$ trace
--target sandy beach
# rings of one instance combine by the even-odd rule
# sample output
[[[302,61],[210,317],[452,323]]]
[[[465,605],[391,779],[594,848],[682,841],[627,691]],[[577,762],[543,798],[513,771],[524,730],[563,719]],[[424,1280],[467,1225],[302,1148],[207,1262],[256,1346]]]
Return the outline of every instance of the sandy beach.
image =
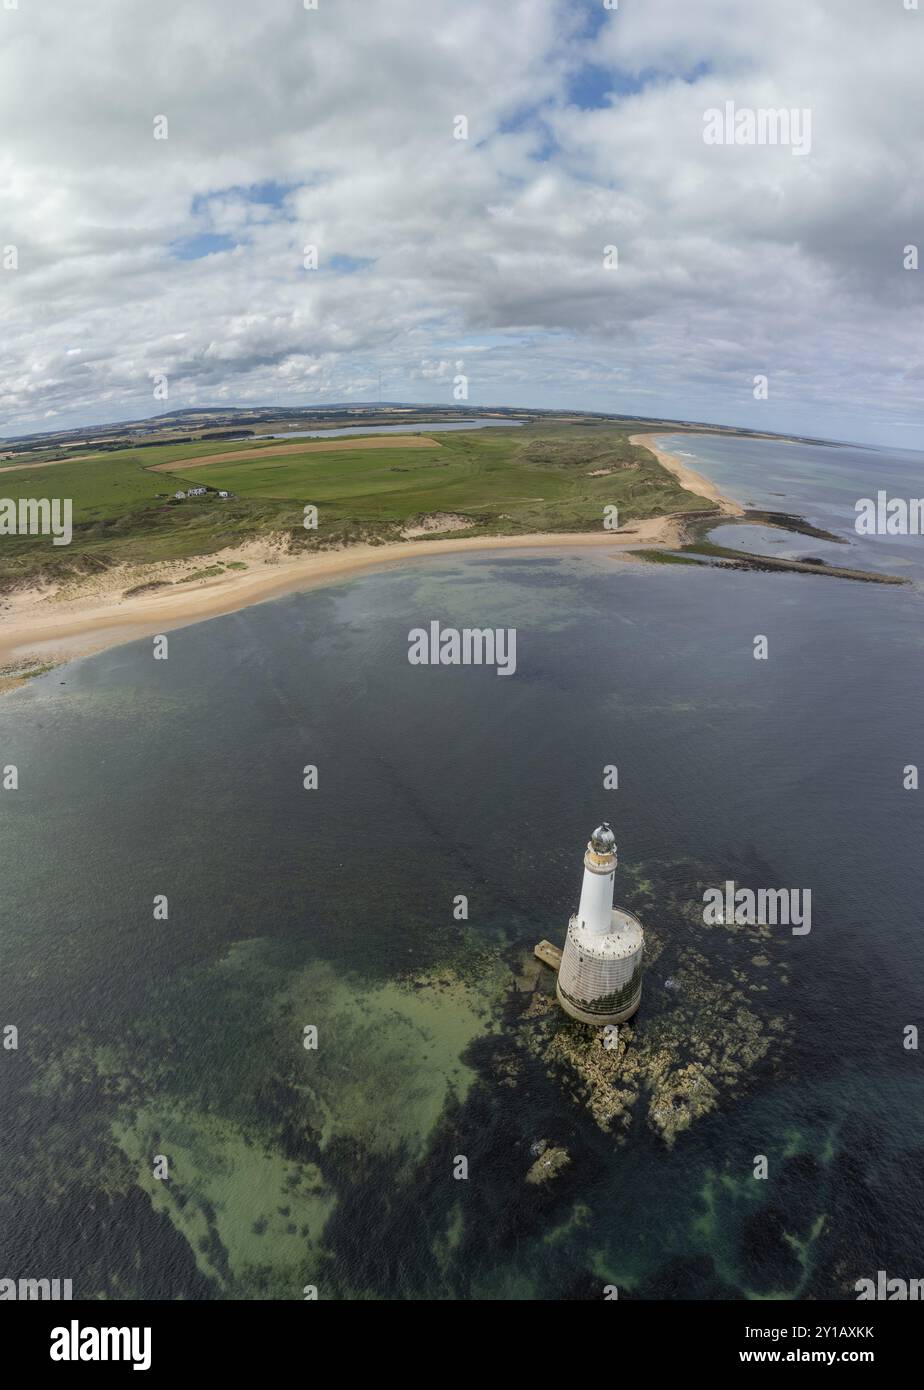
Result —
[[[630,523],[626,529],[610,533],[558,533],[488,537],[460,537],[445,533],[426,539],[403,539],[382,545],[360,544],[338,549],[290,554],[285,536],[267,536],[209,555],[146,565],[118,566],[101,574],[64,583],[18,590],[0,599],[0,692],[17,686],[29,669],[52,666],[133,640],[182,627],[310,587],[342,580],[360,572],[444,554],[514,550],[608,548],[614,558],[629,560],[632,548],[673,548],[684,542],[682,523],[677,517],[664,516]],[[689,491],[712,500],[725,515],[743,515],[745,509],[677,457],[660,447],[661,433],[631,435],[630,442],[647,448]],[[201,571],[219,566],[223,572],[203,577]],[[454,517],[443,520],[447,532]]]
[[[745,509],[736,501],[722,494],[715,484],[685,464],[682,459],[660,447],[659,441],[664,437],[662,432],[631,435],[628,441],[632,444],[646,447],[659,461],[662,465],[678,479],[683,487],[698,495],[713,500],[724,515],[743,516]]]
[[[0,691],[20,683],[17,670],[36,665],[54,665],[120,644],[201,621],[320,584],[338,581],[364,571],[456,552],[554,549],[608,548],[616,558],[631,559],[627,552],[636,546],[672,548],[682,542],[680,523],[668,516],[633,522],[623,531],[608,533],[557,533],[503,537],[443,537],[378,545],[362,544],[334,550],[288,555],[282,538],[266,537],[211,555],[178,562],[118,568],[59,587],[33,588],[11,593],[0,601]],[[197,571],[220,564],[246,566],[206,578],[194,578]],[[145,592],[125,594],[141,586],[153,586]]]

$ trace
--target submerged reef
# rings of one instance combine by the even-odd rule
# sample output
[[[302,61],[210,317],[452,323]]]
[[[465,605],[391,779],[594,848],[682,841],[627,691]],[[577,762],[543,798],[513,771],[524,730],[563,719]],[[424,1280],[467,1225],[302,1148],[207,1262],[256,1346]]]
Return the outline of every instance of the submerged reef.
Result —
[[[107,1036],[85,1025],[33,1034],[15,1095],[7,1149],[8,1191],[0,1205],[11,1239],[11,1272],[36,1259],[32,1229],[41,1229],[44,1266],[59,1266],[62,1238],[78,1231],[74,1289],[80,1297],[300,1298],[309,1283],[326,1298],[530,1296],[559,1287],[589,1297],[620,1252],[587,1240],[585,1210],[610,1210],[609,1171],[617,1147],[620,1162],[661,1163],[695,1123],[752,1099],[761,1084],[779,1074],[789,1038],[788,963],[800,944],[773,927],[708,926],[702,922],[702,886],[724,876],[725,865],[703,878],[702,866],[672,864],[626,873],[628,905],[646,925],[645,972],[641,1010],[614,1035],[565,1016],[554,997],[555,973],[533,957],[524,925],[511,940],[489,944],[472,933],[410,969],[362,976],[313,957],[311,943],[247,939],[163,982],[142,1007]],[[38,1129],[29,1122],[37,1103],[57,1122]],[[766,866],[750,866],[749,881],[774,881]],[[635,1277],[660,1277],[657,1255]],[[305,1023],[317,1029],[318,1047],[305,1047]],[[157,1179],[158,1154],[168,1161],[166,1180]],[[460,1157],[466,1158],[468,1181],[456,1180]],[[786,1270],[774,1270],[772,1288],[784,1286]],[[735,1286],[732,1255],[722,1279]]]

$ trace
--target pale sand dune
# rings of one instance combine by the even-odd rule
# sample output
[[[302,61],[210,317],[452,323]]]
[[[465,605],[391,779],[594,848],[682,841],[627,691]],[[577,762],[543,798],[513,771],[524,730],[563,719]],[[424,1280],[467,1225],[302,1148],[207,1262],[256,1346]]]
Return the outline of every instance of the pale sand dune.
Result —
[[[683,540],[679,523],[668,516],[633,523],[627,532],[538,534],[509,537],[445,538],[378,545],[360,544],[337,550],[288,555],[270,538],[186,562],[117,569],[69,588],[24,590],[0,600],[0,667],[14,668],[31,657],[52,664],[211,618],[312,586],[344,579],[358,572],[454,552],[518,550],[608,548],[615,553],[639,546],[674,547]],[[243,561],[249,567],[204,580],[187,580],[185,575],[218,562]],[[168,582],[170,587],[124,597],[124,591],[139,584]]]
[[[638,434],[630,436],[629,443],[647,448],[664,467],[674,475],[685,489],[715,502],[723,514],[740,516],[744,514],[744,508],[736,501],[723,495],[714,484],[702,475],[690,468],[678,457],[659,447],[658,440],[663,437],[663,432],[658,433]]]
[[[464,515],[440,512],[436,512],[423,516],[418,523],[405,527],[401,532],[402,538],[409,540],[428,535],[434,536],[438,534],[471,529],[473,524],[472,519]]]
[[[146,471],[185,472],[190,469],[222,462],[234,462],[276,458],[280,456],[310,452],[328,452],[337,450],[378,449],[402,448],[407,449],[441,447],[437,441],[428,436],[383,436],[329,440],[306,440],[296,443],[264,448],[225,452],[189,459],[172,461],[152,466]]]

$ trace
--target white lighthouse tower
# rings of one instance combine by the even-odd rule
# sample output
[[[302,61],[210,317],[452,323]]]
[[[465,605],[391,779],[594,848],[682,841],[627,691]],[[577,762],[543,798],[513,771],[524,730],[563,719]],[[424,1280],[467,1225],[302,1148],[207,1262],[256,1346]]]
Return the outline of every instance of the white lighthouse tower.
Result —
[[[625,1021],[637,1011],[641,997],[644,938],[642,926],[633,915],[613,905],[614,883],[617,858],[615,837],[609,823],[604,823],[595,830],[587,846],[581,895],[577,913],[570,919],[556,987],[557,998],[566,1012],[578,1021],[599,1026]]]

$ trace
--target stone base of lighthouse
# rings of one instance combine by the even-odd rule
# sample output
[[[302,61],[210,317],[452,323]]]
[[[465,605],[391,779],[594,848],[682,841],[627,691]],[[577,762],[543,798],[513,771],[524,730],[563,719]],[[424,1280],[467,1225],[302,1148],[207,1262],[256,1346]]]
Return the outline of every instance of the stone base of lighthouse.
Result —
[[[559,1003],[566,1013],[579,1022],[598,1027],[625,1022],[632,1018],[639,1008],[641,1000],[641,988],[633,1003],[627,1008],[618,1012],[601,1014],[587,1012],[563,994],[560,985],[556,984],[556,996]]]
[[[644,941],[642,926],[633,915],[621,909],[612,909],[609,932],[593,932],[576,916],[570,920],[556,987],[557,1000],[570,1016],[583,1023],[599,1027],[626,1021],[634,1015],[640,1004],[642,988],[642,961]]]

